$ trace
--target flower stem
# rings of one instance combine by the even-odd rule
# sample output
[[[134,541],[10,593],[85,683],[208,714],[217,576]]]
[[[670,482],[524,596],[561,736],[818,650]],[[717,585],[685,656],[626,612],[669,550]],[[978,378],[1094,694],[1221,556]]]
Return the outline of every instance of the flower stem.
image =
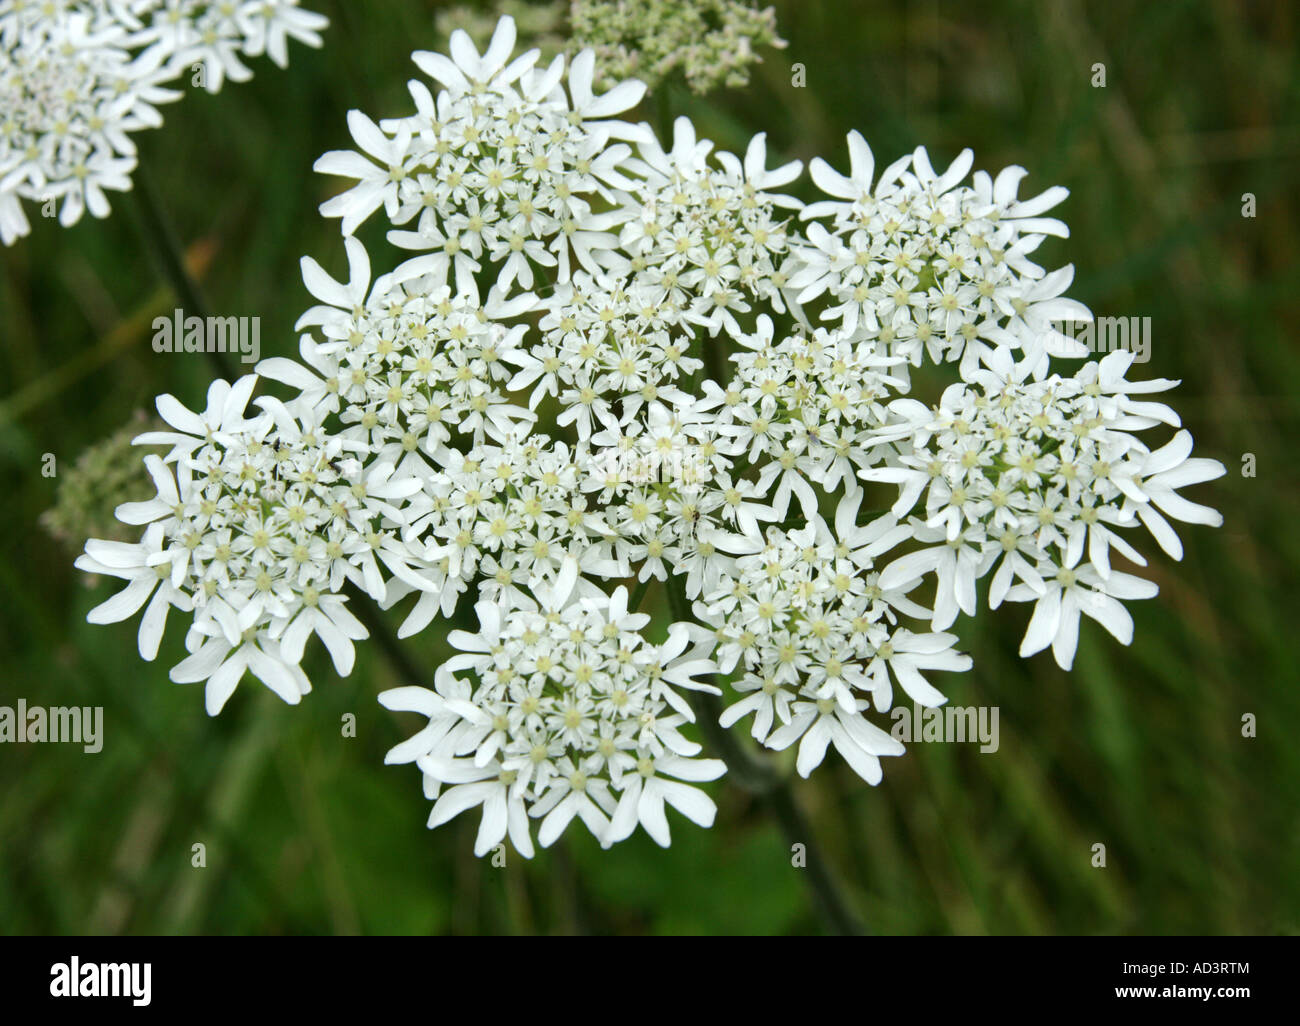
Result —
[[[731,731],[721,726],[722,703],[717,695],[692,691],[687,697],[696,715],[697,724],[706,742],[727,766],[729,779],[764,802],[776,819],[788,844],[802,845],[807,857],[803,869],[818,913],[828,931],[842,935],[864,935],[867,929],[829,868],[824,848],[816,837],[813,825],[799,802],[789,779],[782,777],[770,760],[756,756],[741,745]],[[685,593],[675,577],[668,582],[669,599],[675,620],[693,620]]]
[[[634,613],[638,611],[651,582],[654,578],[647,575],[646,579],[640,582],[632,593],[628,605],[629,611]]]
[[[406,684],[431,683],[429,674],[419,666],[398,637],[391,624],[372,598],[354,588],[350,605],[357,617],[378,645],[394,671]]]
[[[667,83],[663,83],[652,98],[657,125],[656,129],[661,147],[667,152],[672,150],[674,134],[674,118],[668,94],[669,90]]]
[[[162,205],[155,185],[143,162],[134,171],[135,183],[132,192],[146,244],[156,257],[164,278],[188,314],[206,319],[207,308],[198,285],[187,269],[180,244]],[[217,375],[233,382],[239,375],[226,354],[205,347],[205,351]]]

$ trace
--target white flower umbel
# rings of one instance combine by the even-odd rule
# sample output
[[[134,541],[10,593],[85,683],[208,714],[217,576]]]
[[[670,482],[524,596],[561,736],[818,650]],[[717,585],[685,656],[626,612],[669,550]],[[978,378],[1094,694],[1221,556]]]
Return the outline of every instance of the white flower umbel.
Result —
[[[534,598],[506,607],[487,600],[478,603],[479,632],[452,631],[449,642],[461,652],[437,670],[434,691],[406,687],[380,695],[385,706],[425,713],[430,725],[389,753],[388,762],[416,762],[426,777],[426,794],[438,795],[428,825],[435,828],[466,809],[483,806],[475,854],[484,855],[508,835],[516,850],[529,858],[534,853],[527,819],[540,819],[538,841],[549,847],[576,818],[606,847],[630,835],[639,822],[661,846],[670,844],[665,801],[702,827],[711,825],[716,810],[711,799],[688,783],[715,779],[725,771],[721,761],[697,758],[701,746],[684,738],[677,728],[693,717],[679,690],[717,690],[694,679],[717,669],[708,655],[710,633],[686,623],[672,625],[664,645],[648,644],[639,632],[651,617],[627,611],[627,589],[579,597],[577,563],[569,559],[557,574],[533,587]]]
[[[1010,167],[994,178],[977,171],[971,185],[962,185],[974,161],[967,149],[941,175],[935,172],[924,147],[888,166],[877,178],[872,151],[858,132],[849,134],[850,175],[844,176],[818,157],[809,165],[814,183],[832,199],[806,206],[800,215],[810,221],[806,242],[795,248],[801,262],[789,279],[800,304],[824,297],[820,318],[874,340],[883,353],[903,356],[916,366],[926,354],[934,362],[959,361],[963,379],[974,371],[982,354],[999,347],[1030,349],[1036,371],[1045,369],[1046,356],[1084,357],[1086,349],[1057,330],[1053,322],[1090,321],[1088,309],[1062,296],[1074,273],[1070,266],[1048,275],[1028,258],[1048,235],[1068,236],[1068,228],[1059,220],[1039,216],[1063,201],[1069,192],[1057,186],[1028,201],[1015,198],[1025,169]]]
[[[611,258],[611,264],[633,276],[633,283],[647,287],[654,300],[682,310],[689,322],[705,327],[712,336],[724,327],[734,337],[743,332],[737,317],[748,313],[755,299],[783,311],[781,289],[785,283],[782,266],[789,248],[787,212],[800,208],[800,201],[776,191],[798,178],[803,166],[797,160],[768,171],[765,134],[753,137],[743,160],[727,152],[711,154],[713,143],[697,138],[693,124],[685,117],[676,120],[671,150],[665,151],[656,139],[644,143],[629,169],[638,176],[622,215],[621,250],[628,255]]]
[[[888,514],[861,528],[856,525],[862,493],[854,489],[839,501],[834,532],[818,515],[793,533],[770,527],[764,536],[719,538],[717,545],[740,553],[731,572],[724,572],[696,607],[716,628],[720,669],[741,673],[733,688],[742,696],[721,717],[725,727],[752,713],[754,739],[778,750],[800,741],[797,771],[806,777],[822,760],[830,743],[870,785],[881,781],[880,757],[902,755],[903,746],[862,714],[873,705],[879,713],[890,709],[895,681],[918,705],[941,705],[946,698],[925,679],[922,671],[969,669],[972,660],[954,649],[956,636],[943,633],[916,634],[895,624],[896,613],[927,613],[899,593],[886,592],[872,568],[875,557],[910,534]]]
[[[395,474],[392,464],[372,463],[364,467],[347,451],[345,438],[321,436],[274,399],[258,400],[263,410],[248,420],[245,407],[257,379],[249,375],[232,386],[214,385],[205,413],[190,412],[169,396],[159,398],[158,410],[174,431],[150,432],[136,440],[143,444],[172,444],[168,456],[145,458],[158,493],[154,499],[120,506],[116,516],[125,523],[148,525],[139,545],[90,540],[77,567],[126,579],[126,589],[91,612],[92,622],[112,622],[132,615],[153,595],[140,626],[140,652],[148,660],[156,656],[169,606],[194,614],[185,645],[191,653],[172,670],[172,679],[181,683],[206,682],[207,710],[214,715],[224,705],[247,670],[291,704],[311,688],[299,666],[307,639],[314,634],[324,643],[340,676],[350,673],[354,658],[353,642],[368,634],[348,610],[340,590],[348,580],[377,599],[385,597],[385,571],[418,589],[435,586],[427,568],[396,540],[402,523],[394,504],[421,490],[418,478]]]
[[[158,105],[179,99],[183,93],[169,86],[201,83],[210,92],[218,92],[225,80],[244,81],[253,74],[241,60],[265,54],[283,68],[287,63],[287,39],[318,47],[328,19],[300,8],[297,0],[56,0],[3,0],[0,4],[0,242],[8,245],[31,231],[22,200],[58,208],[61,225],[74,225],[86,211],[101,219],[111,211],[105,191],[128,191],[137,161],[133,133],[163,124]]]
[[[1181,559],[1182,546],[1166,518],[1218,525],[1221,515],[1178,496],[1176,489],[1222,476],[1226,470],[1217,460],[1191,459],[1192,437],[1186,430],[1154,453],[1136,433],[1179,420],[1167,406],[1133,397],[1174,387],[1175,381],[1126,382],[1132,354],[1118,350],[1072,375],[1025,381],[1028,360],[1017,366],[1004,348],[969,383],[950,386],[934,412],[904,399],[891,406],[892,423],[877,430],[889,440],[882,465],[858,471],[863,480],[897,483],[900,494],[891,511],[899,518],[915,512],[916,536],[925,546],[892,561],[880,578],[884,587],[906,587],[933,573],[937,582],[933,627],[946,630],[960,613],[975,614],[977,580],[992,572],[988,605],[996,609],[1004,599],[1038,602],[1021,650],[1027,656],[1051,644],[1058,664],[1069,670],[1075,653],[1079,612],[1094,618],[1124,644],[1132,642],[1133,623],[1118,599],[1150,598],[1157,586],[1111,568],[1112,551],[1140,567],[1147,562],[1123,535],[1141,523],[1168,554]]]
[[[342,218],[342,232],[350,235],[381,207],[394,228],[388,236],[393,245],[425,255],[412,262],[411,272],[434,274],[463,292],[475,291],[474,273],[493,274],[500,293],[531,289],[539,275],[567,280],[575,263],[593,271],[600,269],[595,254],[615,244],[611,189],[632,184],[620,172],[631,150],[615,139],[643,139],[647,131],[614,118],[638,102],[645,90],[641,82],[627,81],[600,96],[593,94],[590,54],[577,56],[569,67],[561,56],[545,69],[535,67],[537,50],[511,60],[515,37],[514,20],[503,18],[486,52],[480,56],[463,30],[452,34],[450,56],[418,51],[412,59],[440,87],[436,94],[421,80],[409,82],[416,113],[375,122],[359,111],[349,113],[349,127],[359,149],[327,153],[315,164],[318,171],[355,180],[356,185],[322,205],[323,215]]]

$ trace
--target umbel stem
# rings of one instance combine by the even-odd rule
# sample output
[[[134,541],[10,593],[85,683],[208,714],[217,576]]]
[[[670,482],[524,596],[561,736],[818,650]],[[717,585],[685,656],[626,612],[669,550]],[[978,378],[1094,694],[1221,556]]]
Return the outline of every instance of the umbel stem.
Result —
[[[718,696],[692,691],[687,697],[696,715],[696,722],[707,743],[727,766],[729,779],[764,802],[776,819],[788,844],[802,844],[807,857],[803,868],[818,913],[828,931],[843,935],[862,935],[868,931],[829,868],[824,848],[815,836],[814,828],[793,791],[791,781],[780,774],[770,761],[756,757],[740,744],[735,736],[718,722],[723,709]],[[666,585],[674,619],[689,622],[693,620],[682,586],[673,578]]]

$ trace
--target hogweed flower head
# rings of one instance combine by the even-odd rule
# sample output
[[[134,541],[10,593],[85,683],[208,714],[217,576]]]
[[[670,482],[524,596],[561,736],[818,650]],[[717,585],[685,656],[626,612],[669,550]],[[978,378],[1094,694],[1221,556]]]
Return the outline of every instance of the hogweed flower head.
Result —
[[[344,584],[403,614],[401,637],[473,607],[479,627],[449,634],[456,653],[424,682],[384,693],[386,707],[423,714],[428,723],[388,757],[420,768],[434,826],[480,806],[479,855],[508,839],[521,854],[554,841],[576,818],[606,846],[642,827],[660,844],[670,841],[664,803],[708,826],[714,805],[691,784],[722,773],[684,733],[697,715],[685,692],[724,688],[724,727],[750,717],[753,737],[771,749],[797,748],[796,771],[808,776],[832,747],[871,785],[903,747],[879,725],[899,694],[926,707],[944,703],[937,675],[972,667],[950,627],[976,611],[984,577],[990,606],[1033,600],[1023,655],[1049,647],[1069,667],[1082,614],[1129,644],[1134,627],[1123,602],[1155,595],[1156,585],[1112,564],[1145,565],[1127,532],[1140,524],[1171,557],[1183,554],[1171,521],[1219,524],[1219,514],[1178,494],[1224,473],[1218,461],[1196,458],[1174,411],[1148,397],[1176,383],[1127,379],[1132,357],[1119,351],[1065,373],[1054,362],[1087,354],[1056,326],[1092,315],[1067,295],[1072,269],[1047,270],[1030,260],[1046,238],[1069,233],[1050,213],[1067,195],[1059,186],[1021,200],[1022,168],[975,174],[969,150],[940,172],[922,147],[877,173],[865,139],[850,134],[848,175],[816,158],[810,176],[825,198],[806,205],[794,196],[802,165],[769,161],[762,132],[739,155],[717,150],[681,117],[668,141],[626,118],[645,92],[639,81],[599,83],[591,50],[541,66],[536,50],[516,56],[514,22],[502,18],[483,53],[457,31],[446,55],[417,51],[412,113],[378,120],[353,110],[347,123],[358,149],[326,153],[316,169],[351,182],[321,210],[341,222],[347,281],[304,257],[303,282],[318,302],[300,318],[300,359],[263,359],[256,371],[291,394],[252,402],[254,378],[215,386],[201,415],[164,396],[158,409],[176,431],[142,437],[172,448],[149,462],[159,498],[119,511],[146,531],[138,544],[90,541],[80,566],[127,579],[127,589],[90,615],[120,620],[146,604],[140,650],[150,658],[170,607],[193,617],[178,680],[204,680],[215,712],[247,669],[291,702],[311,687],[298,663],[315,633],[343,675],[364,632],[346,609]],[[651,641],[651,618],[631,606],[656,580],[673,601],[667,640]],[[927,364],[953,381],[940,395],[915,397],[911,369]],[[389,245],[371,253],[352,233],[380,217]]]

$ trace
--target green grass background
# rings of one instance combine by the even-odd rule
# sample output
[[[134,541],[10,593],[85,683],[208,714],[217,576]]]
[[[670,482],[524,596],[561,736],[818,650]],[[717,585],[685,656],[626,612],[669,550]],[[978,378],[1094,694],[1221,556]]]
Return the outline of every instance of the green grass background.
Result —
[[[1296,188],[1300,137],[1297,4],[1170,0],[1158,4],[1041,0],[837,2],[777,2],[788,51],[768,51],[750,86],[699,100],[677,86],[668,101],[726,149],[765,129],[775,155],[846,163],[843,134],[860,128],[883,163],[923,142],[939,162],[972,145],[979,167],[1027,166],[1026,194],[1062,182],[1072,238],[1043,246],[1047,262],[1076,264],[1075,296],[1103,315],[1152,317],[1152,358],[1137,374],[1183,379],[1172,399],[1204,455],[1222,459],[1230,473],[1197,494],[1225,512],[1223,529],[1187,528],[1181,564],[1146,544],[1160,598],[1136,605],[1137,643],[1125,649],[1087,622],[1073,673],[1015,655],[1027,608],[958,623],[976,669],[941,682],[952,703],[1000,707],[1001,751],[980,756],[971,745],[914,745],[869,789],[834,756],[797,793],[850,900],[875,931],[894,933],[1294,933],[1300,930],[1300,703],[1296,666],[1300,540],[1293,433],[1300,429]],[[130,197],[115,197],[113,218],[65,231],[37,219],[32,236],[0,254],[0,545],[0,704],[104,705],[105,746],[96,756],[69,745],[0,745],[0,931],[9,933],[816,932],[822,927],[788,845],[763,806],[725,782],[713,788],[721,810],[710,832],[673,818],[674,847],[662,852],[642,834],[606,853],[575,829],[559,848],[499,869],[472,857],[473,815],[430,833],[415,769],[382,766],[382,754],[416,725],[381,708],[373,696],[398,682],[374,645],[361,645],[355,675],[339,682],[313,649],[314,694],[294,709],[247,680],[219,720],[204,716],[200,691],[167,682],[183,633],[176,621],[157,664],[138,660],[133,625],[87,626],[84,613],[109,593],[86,588],[71,551],[35,526],[56,484],[39,473],[46,451],[64,466],[164,390],[197,404],[211,375],[203,358],[154,354],[147,321],[173,304],[138,236]],[[292,323],[311,301],[300,283],[298,257],[309,252],[337,273],[346,267],[336,225],[315,210],[337,185],[309,170],[319,153],[350,144],[343,114],[356,106],[375,116],[406,112],[409,50],[439,47],[428,0],[314,1],[333,20],[321,52],[295,46],[287,73],[259,61],[254,81],[165,108],[166,127],[138,136],[142,156],[184,240],[212,257],[202,285],[217,312],[262,317],[263,355],[296,354]],[[411,643],[415,658],[432,668],[444,651],[433,632]],[[807,88],[791,88],[793,62],[806,64]],[[195,842],[207,845],[207,869],[190,867]],[[358,737],[340,737],[343,714],[356,714]],[[1240,216],[1244,192],[1257,196],[1258,217]],[[1244,713],[1257,716],[1258,737],[1241,737]],[[1106,64],[1107,87],[1090,86],[1094,63]],[[1257,477],[1242,477],[1242,454],[1256,454]],[[1106,844],[1107,867],[1092,867],[1093,844]]]

